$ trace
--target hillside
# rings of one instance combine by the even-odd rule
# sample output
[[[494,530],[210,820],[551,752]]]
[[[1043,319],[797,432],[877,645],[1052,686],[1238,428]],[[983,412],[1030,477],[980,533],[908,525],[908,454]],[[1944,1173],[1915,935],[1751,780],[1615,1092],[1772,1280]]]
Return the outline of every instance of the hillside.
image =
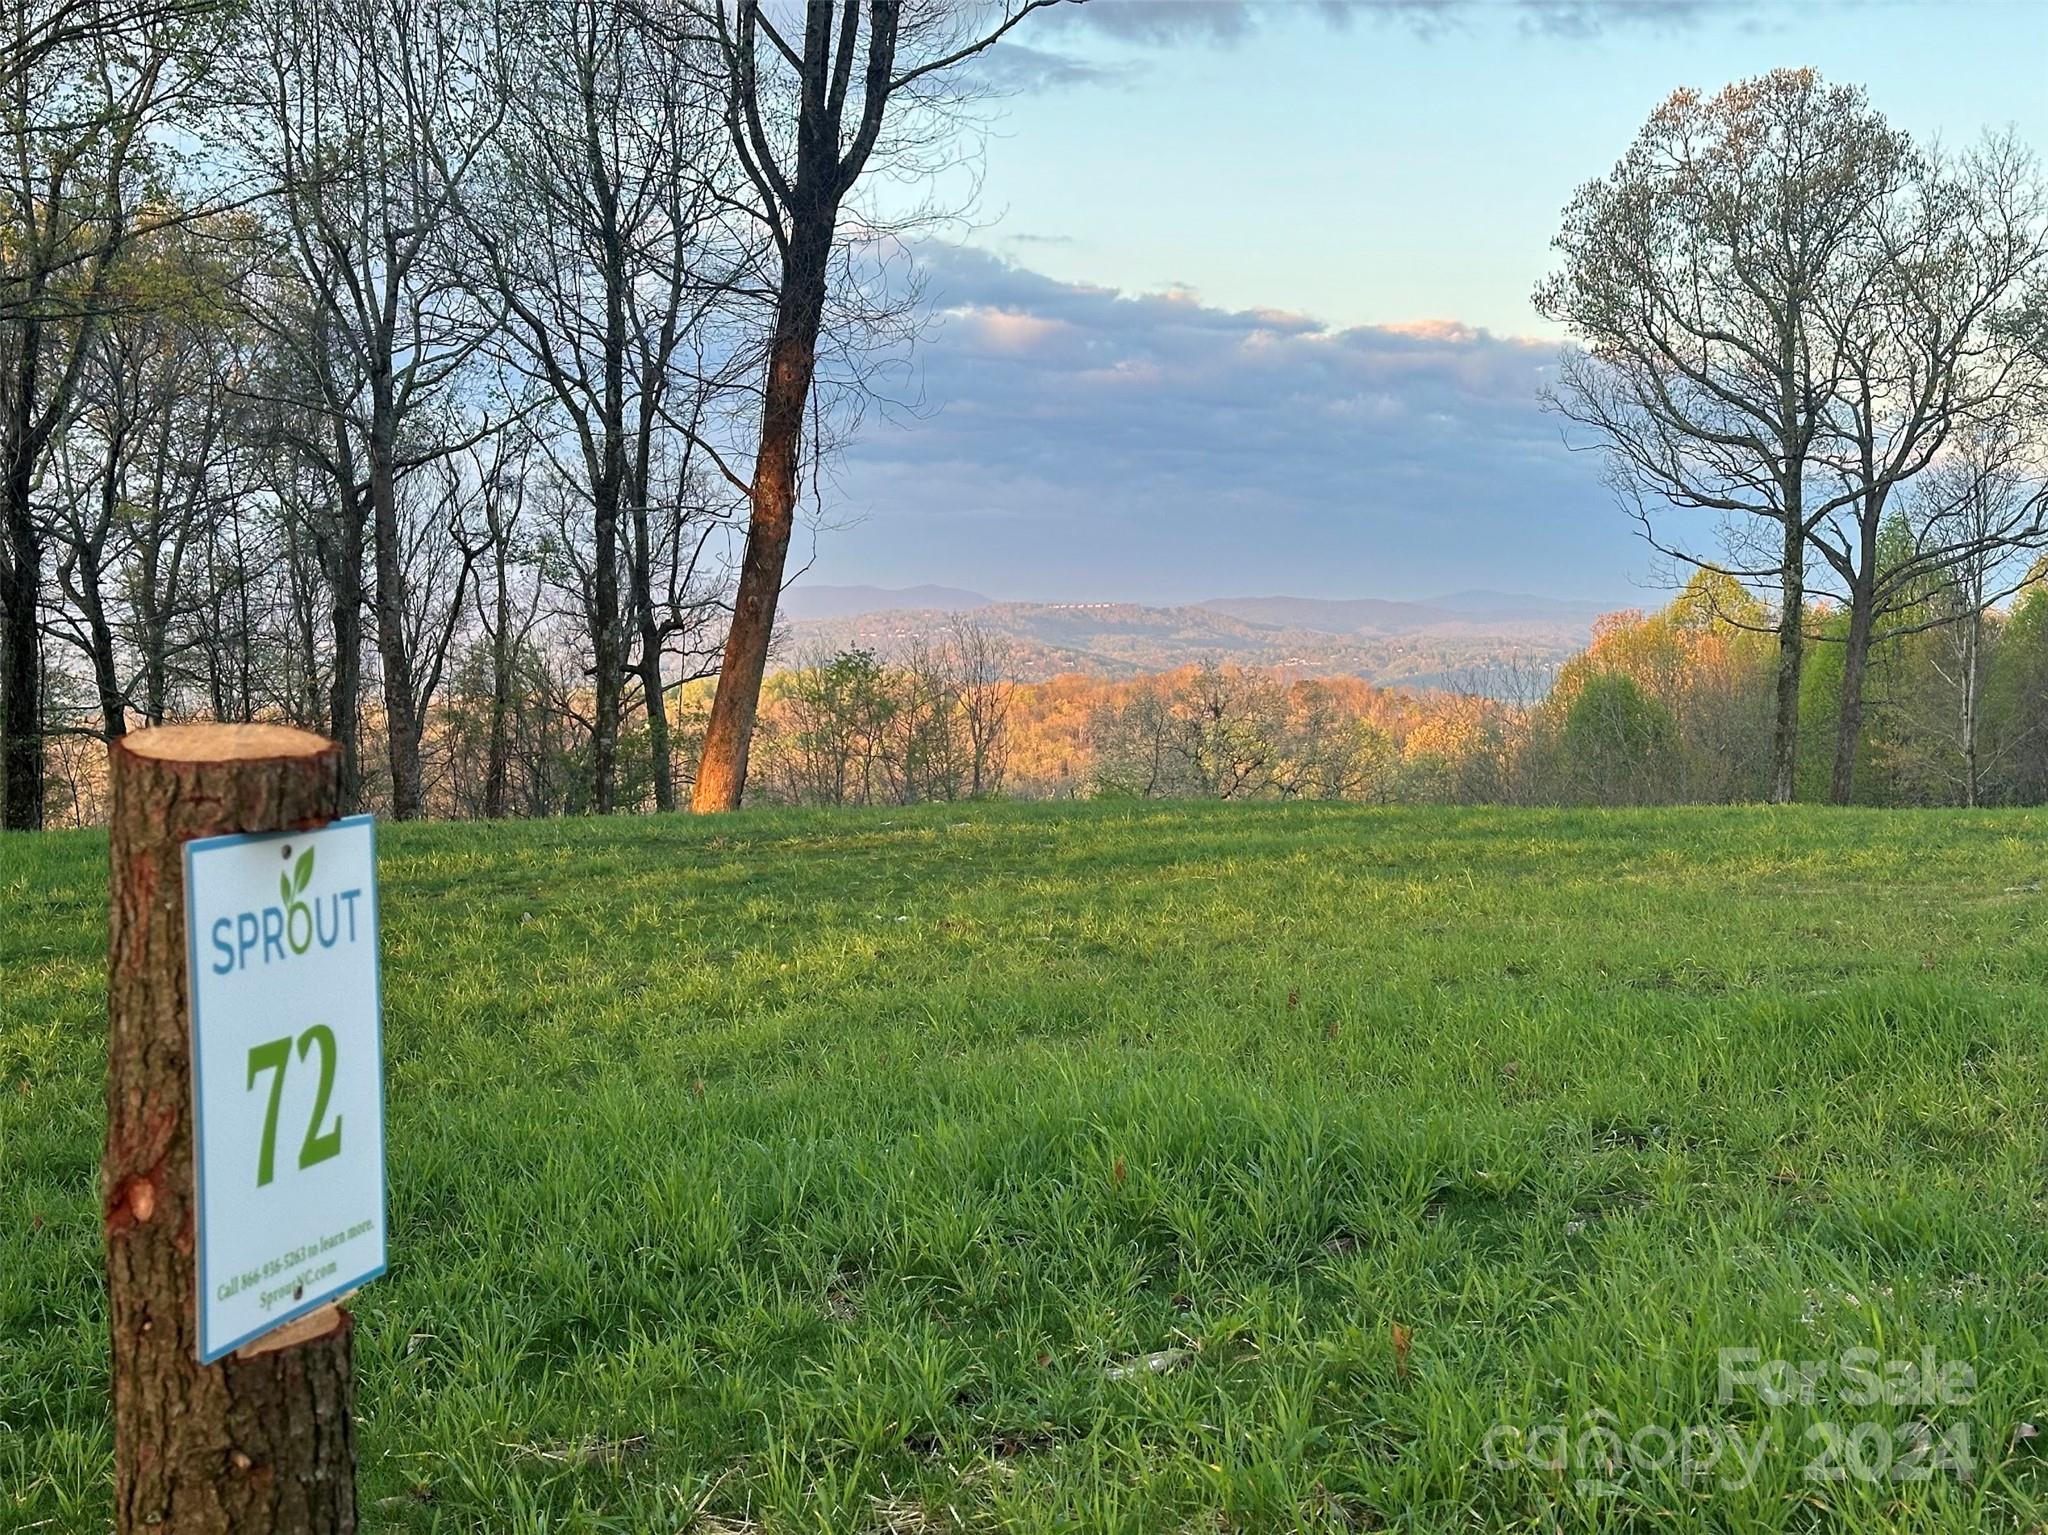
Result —
[[[393,1267],[354,1302],[362,1505],[377,1530],[839,1532],[1293,1530],[2032,1529],[2048,1487],[2027,1431],[2048,1399],[2039,1105],[2048,1095],[2048,901],[2038,875],[2048,815],[1772,810],[1577,813],[1099,804],[389,826],[380,831]],[[0,838],[0,1527],[65,1535],[108,1529],[111,1474],[99,1157],[103,1114],[106,841],[92,833]],[[1715,1361],[1731,1347],[1768,1359],[1933,1358],[1974,1372],[1960,1404],[1723,1395]],[[1597,1420],[1743,1436],[1744,1475],[1631,1468],[1626,1500],[1511,1451],[1554,1423],[1572,1440]],[[1880,1447],[1936,1445],[1928,1474],[1810,1481],[1814,1425],[1853,1423]]]
[[[1492,675],[1513,666],[1543,674],[1587,643],[1598,607],[1497,594],[1464,594],[1441,602],[1337,601],[1283,597],[1216,599],[1198,604],[1163,607],[1124,603],[1043,603],[985,602],[970,607],[974,621],[1010,641],[1016,678],[1037,682],[1068,672],[1121,678],[1212,661],[1312,675],[1351,675],[1382,686],[1466,688],[1486,692]],[[969,604],[899,607],[788,619],[779,629],[777,658],[785,665],[856,646],[896,660],[912,642],[940,635]]]
[[[977,593],[943,586],[923,585],[904,588],[885,588],[869,585],[834,585],[798,581],[782,594],[778,610],[786,619],[807,621],[847,618],[869,613],[897,610],[956,612],[984,607],[991,600]]]

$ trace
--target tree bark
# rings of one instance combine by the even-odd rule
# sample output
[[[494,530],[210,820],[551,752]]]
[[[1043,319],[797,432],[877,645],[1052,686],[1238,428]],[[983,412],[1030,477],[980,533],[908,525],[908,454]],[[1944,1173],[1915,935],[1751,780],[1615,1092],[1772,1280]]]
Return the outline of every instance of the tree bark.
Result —
[[[675,802],[670,732],[666,709],[665,683],[662,674],[660,637],[651,620],[644,623],[638,664],[648,723],[650,764],[656,809],[661,812],[674,811]]]
[[[248,1349],[208,1367],[197,1364],[192,1110],[183,843],[199,836],[308,828],[333,820],[340,808],[340,750],[317,735],[280,726],[185,726],[138,731],[113,743],[107,1121],[102,1183],[113,1373],[117,1535],[346,1535],[356,1529],[350,1317],[338,1308],[324,1315],[325,1333],[269,1353]]]
[[[163,539],[155,535],[141,543],[137,562],[138,574],[133,593],[136,639],[139,650],[143,698],[142,710],[145,725],[160,725],[166,722],[170,683],[170,610],[174,603],[163,589],[165,580]]]
[[[592,809],[600,816],[615,810],[617,753],[626,674],[619,580],[619,533],[627,470],[625,423],[625,362],[628,332],[625,261],[605,178],[596,176],[594,191],[605,208],[603,236],[606,250],[604,266],[606,317],[599,445],[593,476],[593,576],[592,609],[594,684],[594,717],[592,751]]]
[[[486,497],[486,510],[492,540],[495,582],[491,650],[492,679],[484,808],[486,819],[498,820],[506,814],[511,742],[510,737],[514,662],[507,544],[508,530],[503,526],[495,498]]]
[[[75,578],[75,586],[67,592],[86,625],[86,649],[93,670],[95,690],[102,717],[104,738],[110,742],[126,732],[125,697],[119,682],[114,638],[104,599],[105,543],[118,517],[121,483],[119,464],[127,429],[123,426],[116,429],[108,446],[108,461],[101,481],[98,518],[92,526],[75,525],[71,557],[59,565],[59,587],[65,588],[67,574]]]
[[[1804,600],[1803,567],[1805,536],[1795,496],[1784,523],[1783,567],[1781,571],[1781,610],[1778,629],[1779,657],[1776,679],[1776,705],[1772,749],[1772,803],[1792,803],[1796,793],[1797,743],[1804,634]]]
[[[361,574],[363,547],[361,519],[351,489],[343,487],[340,493],[342,524],[338,531],[330,584],[334,653],[329,696],[329,727],[339,749],[339,802],[344,814],[361,804],[363,779],[361,758],[362,619],[363,595]]]
[[[5,587],[0,587],[0,659],[5,671],[0,673],[0,824],[11,830],[38,830],[44,822],[43,678],[39,605],[42,585],[43,542],[30,505],[34,470],[27,445],[10,443],[5,484],[0,487],[0,516],[7,548],[0,565]]]
[[[652,565],[644,476],[636,475],[633,496],[633,539],[629,554],[639,649],[636,661],[647,716],[650,765],[656,810],[665,813],[675,809],[672,754],[662,662],[663,637],[653,604]]]
[[[594,503],[593,612],[594,715],[591,771],[593,812],[602,815],[613,813],[616,797],[616,763],[625,674],[621,636],[617,540],[621,493],[617,479],[608,474],[600,486]],[[608,443],[614,440],[607,427]]]
[[[737,810],[744,791],[751,741],[794,520],[803,422],[814,371],[836,210],[798,222],[785,263],[752,487],[749,526],[733,613],[692,796],[692,811],[703,813]]]
[[[362,803],[361,710],[364,587],[363,570],[366,536],[365,492],[356,475],[356,461],[347,427],[337,414],[332,424],[336,521],[330,539],[319,540],[327,566],[334,653],[329,690],[328,728],[339,749],[340,813],[352,813]]]
[[[1979,704],[1983,622],[1983,596],[1980,586],[1973,589],[1972,609],[1967,620],[1962,690],[1960,731],[1965,774],[1964,803],[1966,808],[1977,808],[1979,801]]]
[[[119,683],[113,633],[106,611],[99,569],[100,549],[94,548],[81,555],[78,574],[77,602],[87,625],[96,692],[102,716],[104,736],[110,741],[126,733],[125,693]]]
[[[1850,622],[1846,640],[1834,755],[1830,786],[1830,803],[1845,806],[1853,801],[1856,768],[1863,726],[1865,689],[1874,624],[1874,550],[1865,558],[1851,592]],[[1875,544],[1874,531],[1867,542]]]
[[[414,663],[405,622],[406,594],[397,505],[396,461],[396,409],[392,399],[393,382],[386,374],[372,380],[374,400],[368,452],[372,512],[376,626],[385,715],[384,721],[393,791],[392,813],[395,820],[418,819],[424,811],[420,754],[421,724],[414,684]]]

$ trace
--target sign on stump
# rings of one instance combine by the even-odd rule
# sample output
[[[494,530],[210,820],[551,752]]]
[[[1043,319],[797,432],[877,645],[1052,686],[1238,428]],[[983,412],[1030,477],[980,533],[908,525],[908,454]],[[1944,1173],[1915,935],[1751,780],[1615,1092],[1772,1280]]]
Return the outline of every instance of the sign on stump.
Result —
[[[382,1274],[385,1264],[383,1121],[374,835],[370,817],[360,815],[315,832],[213,837],[185,844],[185,894],[193,1015],[199,1325],[198,1358],[208,1364]]]
[[[308,732],[274,726],[188,726],[142,730],[112,745],[107,1143],[102,1168],[115,1436],[115,1528],[122,1535],[345,1535],[356,1528],[351,1319],[333,1300],[383,1269],[385,1243],[374,851],[367,818],[339,821],[339,748]]]

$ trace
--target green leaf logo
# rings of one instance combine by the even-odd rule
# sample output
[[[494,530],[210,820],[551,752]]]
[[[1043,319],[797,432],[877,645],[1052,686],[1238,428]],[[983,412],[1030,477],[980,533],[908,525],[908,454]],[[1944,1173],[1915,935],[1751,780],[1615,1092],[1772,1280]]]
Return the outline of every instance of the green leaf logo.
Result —
[[[290,877],[286,874],[280,874],[280,889],[282,902],[287,908],[291,905],[293,898],[293,892]]]
[[[314,868],[315,849],[309,846],[298,859],[293,872],[293,889],[287,892],[287,904],[293,894],[305,891],[310,881]]]

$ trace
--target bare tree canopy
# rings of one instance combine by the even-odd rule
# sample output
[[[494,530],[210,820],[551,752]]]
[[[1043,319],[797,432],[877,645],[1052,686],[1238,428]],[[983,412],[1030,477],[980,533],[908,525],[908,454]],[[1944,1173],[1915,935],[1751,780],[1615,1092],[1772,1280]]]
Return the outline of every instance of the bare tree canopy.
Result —
[[[1962,553],[1937,537],[1922,541],[1908,566],[1881,574],[1876,546],[1892,490],[1932,464],[1959,422],[2023,405],[2039,382],[2014,338],[2013,310],[2048,253],[2039,178],[2031,161],[2009,144],[1995,144],[1953,166],[1922,152],[1852,88],[1827,86],[1812,70],[1781,70],[1707,96],[1680,90],[1659,107],[1613,173],[1576,194],[1555,243],[1563,262],[1534,294],[1539,312],[1566,325],[1582,348],[1566,355],[1549,401],[1606,459],[1610,481],[1655,546],[1685,563],[1712,563],[1777,588],[1779,653],[1771,797],[1791,799],[1797,765],[1801,675],[1808,642],[1809,554],[1841,581],[1851,612],[1833,791],[1840,800],[1851,793],[1863,674],[1882,596]],[[1724,546],[1710,555],[1664,523],[1682,513],[1708,513]],[[2041,532],[2023,520],[1999,534],[2008,549],[2029,546]]]

